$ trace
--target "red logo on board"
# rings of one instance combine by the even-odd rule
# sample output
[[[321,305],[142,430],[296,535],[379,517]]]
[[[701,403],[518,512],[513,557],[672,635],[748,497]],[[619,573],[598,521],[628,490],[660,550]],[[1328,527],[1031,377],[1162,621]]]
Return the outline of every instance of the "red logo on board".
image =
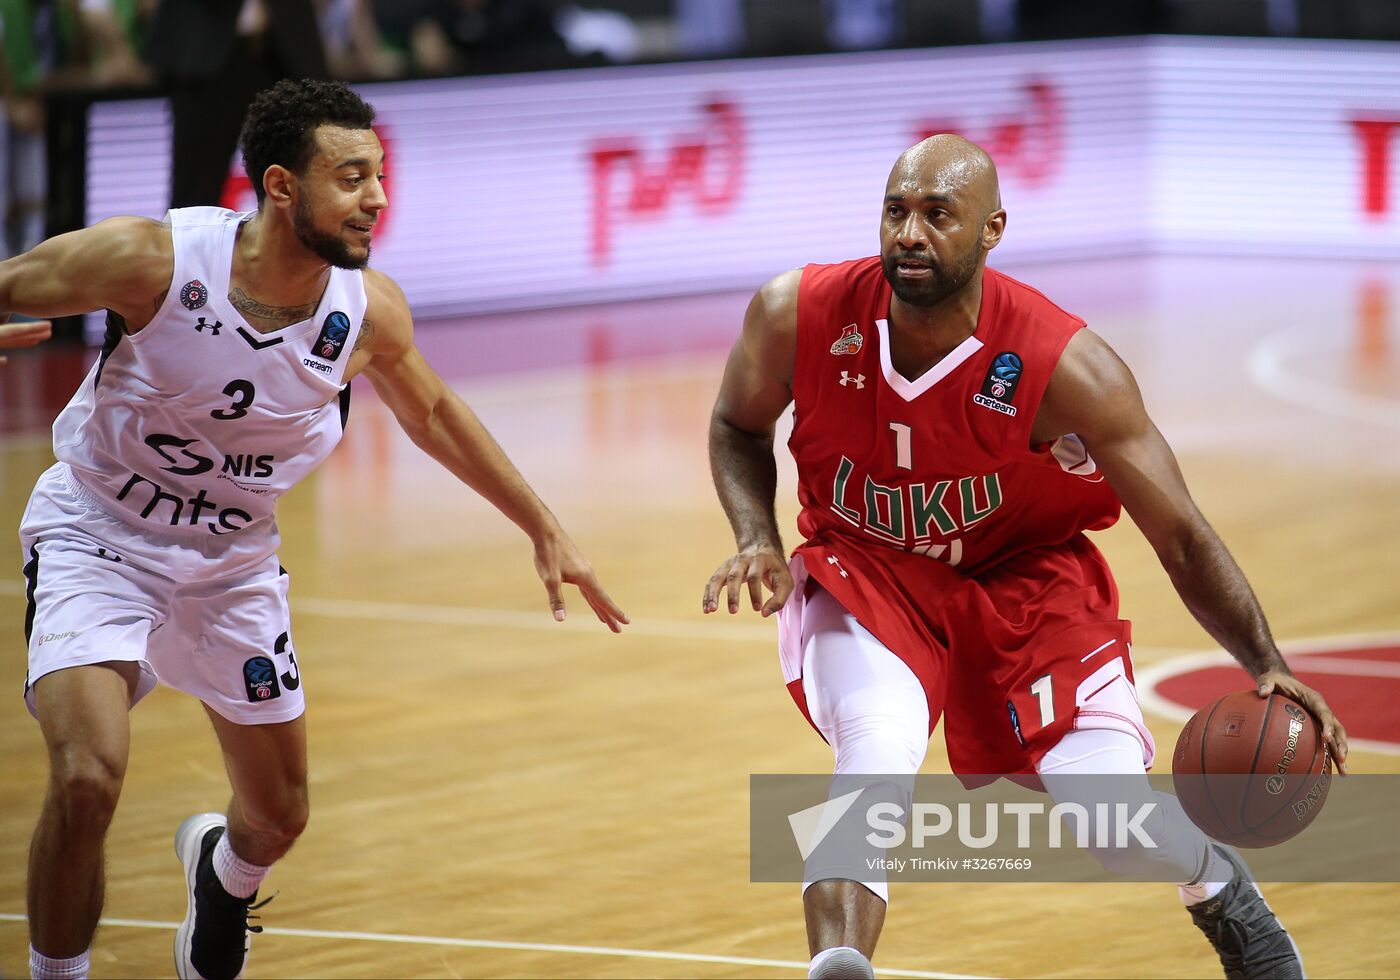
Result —
[[[925,119],[915,125],[915,142],[940,133],[957,133],[979,142],[996,163],[1000,172],[1018,177],[1027,186],[1035,187],[1046,184],[1058,174],[1064,159],[1065,128],[1063,101],[1058,89],[1047,81],[1031,79],[1022,86],[1025,103],[1019,110],[991,122],[988,131],[951,120]]]
[[[592,170],[593,197],[592,260],[596,267],[609,263],[616,226],[625,221],[637,222],[665,214],[677,197],[689,196],[703,213],[716,214],[728,211],[738,199],[744,173],[746,142],[743,120],[736,103],[716,98],[702,106],[703,128],[677,133],[660,159],[647,160],[637,137],[604,138],[595,142],[589,152]]]

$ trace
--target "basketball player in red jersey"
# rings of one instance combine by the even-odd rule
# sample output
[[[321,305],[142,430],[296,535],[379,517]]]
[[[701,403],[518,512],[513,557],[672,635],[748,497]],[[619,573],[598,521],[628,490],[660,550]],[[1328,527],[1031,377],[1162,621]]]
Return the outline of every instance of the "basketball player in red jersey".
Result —
[[[1346,733],[1321,696],[1289,674],[1242,571],[1192,502],[1170,448],[1147,416],[1132,374],[1106,343],[1035,290],[984,266],[1006,227],[994,164],[981,149],[957,136],[940,134],[905,151],[890,174],[884,202],[880,256],[784,273],[757,292],[728,361],[709,432],[714,481],[740,549],[709,580],[702,600],[707,614],[725,597],[733,614],[746,587],[753,609],[780,616],[780,652],[786,682],[801,711],[833,747],[837,773],[913,775],[922,764],[929,734],[942,713],[951,766],[958,775],[1035,773],[1057,802],[1072,800],[1086,773],[1139,777],[1145,794],[1154,747],[1132,689],[1129,624],[1119,619],[1116,587],[1103,558],[1082,532],[1114,524],[1122,503],[1154,547],[1188,609],[1251,675],[1261,696],[1278,689],[1311,709],[1340,771],[1345,772]],[[1195,923],[1213,943],[1230,977],[1302,977],[1298,952],[1234,852],[1210,843],[1162,793],[1158,830],[1172,843],[1160,853],[1098,855],[1107,867],[1140,872],[1144,861],[1171,872]],[[887,901],[886,881],[862,881],[808,864],[804,895],[813,977],[868,976]],[[796,407],[790,446],[798,465],[801,543],[787,563],[775,520],[774,424],[791,401]]]

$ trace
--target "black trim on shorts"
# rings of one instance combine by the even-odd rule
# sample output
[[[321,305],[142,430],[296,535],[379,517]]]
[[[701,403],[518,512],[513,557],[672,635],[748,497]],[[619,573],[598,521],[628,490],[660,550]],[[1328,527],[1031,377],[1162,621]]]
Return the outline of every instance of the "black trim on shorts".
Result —
[[[342,431],[344,431],[348,423],[351,395],[351,382],[347,382],[341,390],[339,394],[339,408]]]
[[[106,320],[106,329],[100,354],[94,383],[96,387],[100,382],[103,370],[108,359],[115,350],[126,331],[126,322],[122,316],[108,309]]]
[[[31,640],[34,620],[36,613],[35,593],[37,582],[39,559],[36,546],[30,548],[31,560],[23,566],[23,574],[27,583],[26,593],[27,607],[24,626],[26,644]]]

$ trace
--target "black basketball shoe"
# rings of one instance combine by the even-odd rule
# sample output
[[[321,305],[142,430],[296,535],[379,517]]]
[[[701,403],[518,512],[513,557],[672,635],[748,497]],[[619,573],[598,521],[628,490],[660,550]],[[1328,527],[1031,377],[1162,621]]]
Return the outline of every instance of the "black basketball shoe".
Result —
[[[1207,937],[1218,954],[1228,980],[1302,980],[1305,976],[1297,947],[1256,887],[1244,862],[1231,847],[1210,843],[1235,869],[1232,878],[1222,891],[1212,898],[1188,907],[1193,922]]]
[[[229,895],[218,880],[211,861],[214,848],[225,831],[227,820],[223,814],[205,813],[190,817],[182,823],[175,836],[175,850],[184,867],[188,894],[187,913],[176,934],[174,948],[175,964],[179,980],[234,980],[241,975],[249,946],[248,935],[262,931],[262,926],[249,924],[249,911],[267,903],[255,904],[256,894],[245,900]]]

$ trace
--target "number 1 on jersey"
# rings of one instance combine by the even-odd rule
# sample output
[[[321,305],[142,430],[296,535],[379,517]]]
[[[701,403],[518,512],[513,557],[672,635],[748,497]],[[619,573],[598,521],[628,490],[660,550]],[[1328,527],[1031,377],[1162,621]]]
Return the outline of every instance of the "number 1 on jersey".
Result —
[[[1054,708],[1052,684],[1052,677],[1049,673],[1042,676],[1030,685],[1030,691],[1037,697],[1040,711],[1040,722],[1042,728],[1048,727],[1054,720]]]
[[[903,423],[889,422],[889,428],[895,433],[896,449],[896,466],[901,469],[912,470],[912,453],[911,426]]]

